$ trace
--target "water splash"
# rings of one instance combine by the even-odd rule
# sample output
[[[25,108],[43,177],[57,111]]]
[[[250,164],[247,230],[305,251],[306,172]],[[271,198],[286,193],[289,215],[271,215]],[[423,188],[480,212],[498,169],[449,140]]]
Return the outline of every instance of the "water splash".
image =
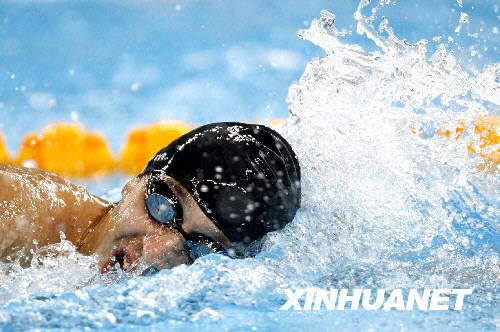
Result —
[[[14,258],[12,263],[8,263],[0,264],[0,306],[11,300],[24,298],[34,294],[36,294],[35,298],[42,299],[49,299],[54,297],[54,294],[59,294],[66,291],[72,291],[91,284],[95,277],[98,266],[96,256],[84,256],[78,253],[72,243],[67,241],[63,237],[60,243],[44,247],[33,253],[33,257],[30,266],[26,267],[21,266],[22,257]]]
[[[0,312],[0,327],[13,328],[22,326],[22,317],[29,320],[33,327],[84,327],[103,328],[122,326],[153,325],[158,328],[219,328],[221,320],[234,329],[260,327],[270,329],[286,325],[296,329],[314,326],[339,326],[347,329],[362,326],[385,330],[388,319],[401,328],[443,329],[458,326],[463,329],[475,327],[495,328],[498,303],[497,285],[500,275],[498,254],[499,174],[480,171],[481,156],[468,153],[467,143],[478,139],[472,127],[477,116],[499,116],[499,64],[489,65],[476,75],[464,71],[444,43],[429,57],[427,40],[412,44],[399,39],[386,19],[375,29],[377,9],[388,1],[378,2],[367,17],[363,12],[371,3],[363,0],[354,15],[357,22],[357,32],[374,42],[381,50],[369,52],[341,40],[347,33],[336,28],[334,14],[325,11],[299,37],[320,46],[327,55],[310,61],[298,83],[290,87],[288,100],[291,117],[279,130],[290,140],[299,157],[303,170],[303,207],[292,224],[281,232],[270,234],[264,242],[262,253],[253,259],[234,260],[218,255],[203,256],[191,266],[181,266],[147,278],[134,278],[104,287],[99,283],[76,290],[92,276],[92,263],[73,253],[62,258],[70,268],[70,275],[81,273],[82,278],[71,279],[61,288],[47,288],[53,297],[40,299],[35,294],[46,285],[44,277],[48,271],[34,268],[16,272],[14,279],[2,279],[2,284],[24,287],[27,291],[20,295],[5,293],[11,300]],[[305,316],[280,315],[276,312],[284,298],[283,288],[304,286],[335,287],[406,287],[475,288],[475,295],[467,304],[464,313],[401,313],[397,315],[372,313]],[[463,122],[466,128],[458,140],[439,136],[440,127]],[[56,268],[54,279],[61,281],[69,275]],[[25,279],[36,287],[21,286]]]
[[[320,251],[324,261],[340,256],[371,264],[391,264],[393,268],[405,266],[408,275],[408,264],[422,268],[422,260],[434,260],[452,284],[467,255],[487,255],[475,268],[488,273],[475,279],[494,280],[498,275],[498,206],[495,202],[498,196],[499,180],[498,175],[478,172],[478,158],[467,154],[467,142],[475,139],[473,130],[466,132],[460,140],[444,139],[438,135],[439,127],[460,120],[472,125],[478,115],[497,116],[499,108],[499,64],[488,66],[478,76],[472,76],[461,69],[453,55],[442,43],[431,57],[427,56],[426,39],[413,45],[398,39],[384,18],[380,30],[388,33],[384,39],[373,26],[376,10],[367,18],[361,12],[370,2],[362,0],[354,16],[358,22],[356,30],[377,44],[382,51],[367,53],[358,46],[343,43],[337,31],[333,14],[322,11],[320,19],[312,22],[310,29],[299,32],[299,36],[321,47],[327,56],[309,62],[299,82],[290,88],[288,99],[290,112],[294,116],[283,130],[297,150],[304,172],[304,208],[312,213],[297,221],[307,229],[300,241],[307,244],[317,237],[318,224],[326,224],[326,235]],[[297,243],[289,242],[288,253],[293,253]],[[489,240],[480,242],[471,232]],[[396,278],[390,283],[401,284],[404,280]]]

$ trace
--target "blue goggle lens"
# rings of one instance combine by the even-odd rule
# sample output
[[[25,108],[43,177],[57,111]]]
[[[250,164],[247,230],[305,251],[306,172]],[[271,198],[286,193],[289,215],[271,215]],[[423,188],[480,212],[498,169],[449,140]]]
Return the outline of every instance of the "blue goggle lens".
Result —
[[[176,196],[167,184],[160,178],[153,176],[148,183],[146,193],[145,204],[146,202],[146,207],[149,213],[154,220],[166,226],[176,228],[178,227],[182,219],[182,208]]]
[[[151,216],[157,221],[167,226],[174,227],[176,223],[175,222],[176,213],[174,205],[165,197],[160,194],[154,193],[149,195],[146,199],[146,205]]]

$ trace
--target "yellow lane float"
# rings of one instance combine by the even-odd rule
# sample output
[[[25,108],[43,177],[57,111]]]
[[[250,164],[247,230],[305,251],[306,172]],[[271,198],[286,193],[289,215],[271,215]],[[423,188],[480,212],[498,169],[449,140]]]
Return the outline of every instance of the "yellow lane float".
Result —
[[[468,146],[468,150],[472,153],[479,153],[482,158],[487,162],[480,167],[489,171],[493,171],[498,170],[498,166],[500,165],[500,116],[478,116],[474,125],[474,131],[479,137],[479,141],[476,145],[470,144]]]
[[[3,163],[8,163],[10,160],[8,150],[7,150],[3,136],[0,135],[0,162]]]
[[[121,154],[115,161],[103,136],[97,133],[86,131],[82,125],[73,123],[66,123],[54,124],[46,127],[41,134],[29,134],[25,136],[15,162],[20,165],[38,167],[62,175],[74,177],[83,177],[108,174],[117,170],[130,175],[135,175],[141,172],[149,160],[159,150],[194,127],[184,122],[172,121],[164,121],[149,125],[136,128],[130,131]],[[500,123],[500,117],[496,115],[490,116],[478,116],[470,128],[463,120],[458,120],[437,130],[437,136],[459,140],[467,129],[472,130],[477,138],[467,142],[468,151],[472,154],[477,154],[483,158],[485,162],[480,168],[489,171],[498,171],[500,160],[500,137],[499,133]],[[2,137],[0,135],[0,162],[9,162],[9,155]],[[272,124],[277,124],[280,120],[274,120]],[[413,132],[417,134],[415,128]]]
[[[28,134],[23,140],[20,151],[16,160],[17,164],[28,166],[37,167],[48,171],[67,176],[82,177],[107,173],[113,171],[115,167],[113,157],[103,136],[99,134],[91,132],[87,132],[82,125],[73,123],[61,123],[47,126],[44,130],[42,134]]]
[[[467,147],[468,152],[472,154],[479,154],[484,159],[485,163],[478,165],[480,169],[493,172],[498,170],[498,166],[500,163],[500,147],[497,146],[500,144],[500,116],[495,115],[485,116],[482,115],[475,118],[473,126],[473,130],[477,139],[473,142],[468,142]],[[468,127],[464,120],[459,120],[453,127],[453,129],[437,129],[437,135],[441,137],[453,138],[457,140],[460,139],[463,133]]]
[[[123,173],[134,175],[138,174],[143,170],[147,162],[161,149],[180,136],[193,129],[193,126],[183,122],[173,121],[162,121],[151,125],[137,128],[131,131],[128,136],[123,150],[118,162],[119,168]]]

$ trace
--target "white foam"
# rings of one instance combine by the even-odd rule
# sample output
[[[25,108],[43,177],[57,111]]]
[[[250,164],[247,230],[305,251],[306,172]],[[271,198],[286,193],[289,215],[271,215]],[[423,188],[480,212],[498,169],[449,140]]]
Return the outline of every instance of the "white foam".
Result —
[[[292,286],[350,287],[357,286],[404,287],[495,288],[500,276],[497,252],[478,242],[488,224],[497,226],[499,176],[477,170],[480,159],[468,154],[465,142],[475,139],[474,131],[466,130],[459,141],[436,136],[437,127],[460,119],[471,125],[478,114],[498,114],[499,64],[493,64],[474,76],[461,69],[453,55],[442,44],[430,58],[425,40],[412,45],[398,39],[386,21],[383,28],[388,37],[382,37],[373,26],[375,13],[368,18],[361,12],[368,1],[363,1],[355,15],[358,25],[357,30],[379,46],[381,51],[369,53],[358,46],[345,43],[335,26],[333,14],[323,12],[320,19],[312,21],[310,28],[300,32],[300,37],[321,47],[327,55],[309,61],[299,82],[290,87],[288,100],[291,117],[279,130],[288,138],[298,155],[302,167],[303,204],[294,222],[282,231],[270,234],[264,242],[263,252],[253,259],[235,260],[218,256],[205,256],[190,266],[180,266],[152,277],[131,279],[116,288],[86,287],[63,300],[55,300],[46,305],[55,310],[60,302],[78,303],[81,316],[104,322],[107,310],[121,312],[124,304],[131,313],[140,313],[146,322],[168,314],[172,317],[220,317],[220,310],[196,312],[197,302],[207,306],[229,302],[248,308],[278,308],[280,289]],[[40,266],[35,259],[30,268],[22,270],[16,265],[0,265],[0,285],[1,299],[19,299],[32,293],[72,291],[92,279],[95,272],[95,258],[78,255],[65,241],[55,248],[63,248],[63,255],[49,258]],[[470,227],[470,233],[457,230],[456,223]],[[28,300],[19,307],[30,305]]]
[[[441,265],[440,275],[452,282],[463,279],[456,274],[467,258],[463,253],[475,246],[464,233],[458,231],[452,223],[472,223],[478,231],[487,222],[495,223],[494,215],[500,211],[493,206],[500,182],[497,175],[477,171],[478,158],[467,153],[467,141],[475,139],[472,130],[466,131],[460,140],[441,138],[435,133],[439,127],[463,119],[469,126],[477,115],[498,114],[499,99],[498,64],[490,65],[475,77],[461,69],[453,55],[442,44],[429,59],[427,52],[427,41],[423,40],[414,45],[397,39],[386,21],[382,30],[388,31],[388,37],[383,39],[372,25],[373,17],[367,19],[361,12],[365,5],[362,1],[354,16],[358,22],[357,30],[381,48],[380,52],[366,52],[358,46],[343,43],[334,23],[335,15],[325,11],[318,20],[313,21],[310,28],[299,33],[300,37],[321,47],[327,55],[309,62],[299,82],[290,87],[288,99],[291,118],[280,130],[291,142],[299,157],[303,173],[303,211],[297,217],[294,226],[281,234],[275,235],[267,245],[270,251],[275,245],[285,250],[289,263],[299,270],[320,269],[341,257],[351,260],[360,266],[365,263],[395,269],[413,265],[422,268],[424,257],[430,257]],[[483,280],[500,275],[498,266],[487,269],[498,258],[494,255],[471,268],[489,274]],[[394,276],[387,281],[391,284],[406,283],[405,276]],[[411,254],[420,255],[421,259],[413,261],[399,258]],[[480,217],[473,219],[462,210],[474,210]],[[432,284],[431,278],[420,271],[420,279]],[[454,200],[460,208],[451,208],[446,203]],[[442,246],[432,245],[436,241],[447,242]]]

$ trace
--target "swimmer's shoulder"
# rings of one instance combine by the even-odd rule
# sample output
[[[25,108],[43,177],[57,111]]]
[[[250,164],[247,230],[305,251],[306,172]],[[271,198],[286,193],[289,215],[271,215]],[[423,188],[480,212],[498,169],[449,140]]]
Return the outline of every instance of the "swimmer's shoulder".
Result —
[[[17,194],[19,194],[18,188],[19,188],[23,178],[24,178],[24,174],[23,168],[11,165],[0,163],[0,201],[4,203],[14,200]]]
[[[50,180],[58,182],[70,183],[68,180],[58,175],[40,169],[34,168],[30,168],[2,163],[0,163],[0,181],[4,181],[10,182],[15,181],[22,181],[27,178],[35,180],[39,179]],[[4,183],[0,182],[0,185]]]
[[[20,168],[16,166],[11,165],[2,163],[0,163],[0,188],[5,189],[7,185],[12,185],[13,181],[17,181],[17,175],[20,175]]]
[[[84,186],[73,184],[70,180],[56,174],[36,168],[28,168],[0,163],[0,203],[5,200],[10,201],[23,197],[30,200],[35,195],[48,200],[57,200],[61,199],[67,203],[81,200],[89,202],[104,209],[109,209],[113,204],[104,199],[89,193]]]
[[[31,177],[41,171],[38,170],[22,167],[1,163],[0,164],[0,186],[5,189],[5,187],[22,181],[26,177]]]
[[[18,166],[0,163],[0,200],[11,200],[20,195],[26,195],[35,188],[40,188],[45,185],[46,188],[64,187],[68,187],[71,185],[68,180],[55,174],[38,169]]]

